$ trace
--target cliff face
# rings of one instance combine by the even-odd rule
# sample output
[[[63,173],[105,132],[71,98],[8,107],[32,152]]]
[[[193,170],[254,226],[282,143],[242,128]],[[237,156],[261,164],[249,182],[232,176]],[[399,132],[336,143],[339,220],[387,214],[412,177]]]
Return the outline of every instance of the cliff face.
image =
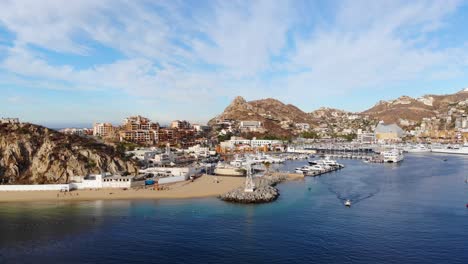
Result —
[[[127,160],[112,147],[99,143],[92,139],[84,138],[77,136],[66,135],[44,127],[30,124],[2,124],[0,127],[0,183],[19,183],[23,184],[40,183],[67,183],[71,176],[84,176],[91,173],[99,173],[103,171],[114,173],[123,172],[127,172],[133,174],[137,173],[137,166],[132,162]]]

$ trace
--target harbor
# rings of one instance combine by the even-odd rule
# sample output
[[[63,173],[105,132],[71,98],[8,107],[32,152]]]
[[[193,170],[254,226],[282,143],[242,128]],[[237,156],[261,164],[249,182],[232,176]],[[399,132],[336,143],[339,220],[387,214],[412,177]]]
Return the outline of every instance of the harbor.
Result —
[[[134,158],[139,159],[141,167],[137,176],[113,174],[106,173],[72,177],[68,184],[30,185],[0,185],[0,201],[58,200],[56,201],[106,199],[159,199],[182,198],[217,197],[225,201],[243,203],[260,203],[276,201],[280,194],[277,184],[287,181],[319,176],[338,171],[345,167],[336,160],[354,160],[366,163],[403,163],[406,154],[422,154],[431,155],[449,153],[463,149],[462,147],[448,146],[437,146],[400,144],[386,145],[379,144],[371,145],[342,144],[318,144],[306,147],[309,153],[303,153],[302,147],[294,146],[295,152],[253,152],[228,155],[220,155],[206,148],[194,147],[187,151],[167,147],[163,150],[149,149],[141,149],[132,152]],[[298,164],[298,167],[290,168],[288,164]]]
[[[26,258],[42,263],[80,258],[82,262],[94,263],[118,257],[120,261],[148,260],[146,252],[151,251],[165,251],[158,261],[184,263],[183,255],[198,252],[205,262],[216,263],[229,263],[225,256],[233,250],[241,253],[236,261],[250,263],[260,250],[271,256],[280,251],[282,255],[275,257],[275,261],[282,263],[299,256],[307,260],[328,263],[331,255],[344,263],[351,257],[362,257],[362,252],[379,246],[379,253],[372,256],[369,262],[384,262],[388,257],[403,263],[430,263],[434,259],[442,259],[451,263],[462,263],[468,257],[465,246],[468,238],[466,232],[459,232],[466,229],[468,213],[465,207],[467,186],[464,182],[468,161],[465,156],[424,153],[420,154],[408,153],[402,163],[397,166],[390,164],[368,165],[359,160],[348,159],[336,160],[346,168],[318,177],[305,177],[299,180],[288,180],[275,185],[280,194],[274,202],[257,205],[225,202],[216,198],[218,194],[208,197],[190,198],[186,193],[184,200],[169,197],[182,196],[188,188],[224,189],[225,193],[244,184],[243,177],[219,177],[219,183],[213,183],[214,176],[202,177],[190,182],[175,183],[174,189],[162,191],[140,190],[78,191],[79,196],[69,196],[72,192],[58,199],[52,195],[51,200],[33,199],[0,204],[0,213],[2,220],[0,227],[0,254],[7,262],[20,263]],[[282,164],[280,170],[291,171],[308,163],[304,160],[291,160]],[[109,244],[129,244],[130,250],[116,252]],[[174,249],[170,239],[180,241],[188,246]],[[312,238],[306,245],[298,247],[297,238]],[[77,200],[89,194],[102,192],[102,197],[90,197],[86,200]],[[31,194],[23,192],[17,196],[44,195],[49,192],[35,192]],[[348,199],[352,201],[352,208],[346,208],[343,203]],[[41,250],[24,250],[25,245]],[[430,237],[420,230],[431,230]],[[277,241],[283,241],[282,246],[278,250]],[[410,245],[424,245],[429,241],[426,248]],[[284,239],[286,235],[291,237],[290,241]],[[425,254],[428,246],[431,254]],[[82,254],[83,250],[94,254]],[[173,194],[178,187],[182,189]],[[161,239],[162,233],[167,239]]]

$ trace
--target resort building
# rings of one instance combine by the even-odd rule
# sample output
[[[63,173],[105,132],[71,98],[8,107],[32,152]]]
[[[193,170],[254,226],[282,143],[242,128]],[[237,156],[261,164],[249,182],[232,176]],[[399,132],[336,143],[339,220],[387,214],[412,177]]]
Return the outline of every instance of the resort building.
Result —
[[[148,130],[157,130],[159,129],[159,125],[160,124],[151,122],[150,119],[137,115],[139,116],[135,116],[129,117],[124,119],[123,129],[127,131]]]
[[[93,135],[93,129],[85,128],[63,128],[65,129],[61,129],[59,132],[66,134],[73,135],[84,136],[89,135]]]
[[[261,129],[262,131],[262,122],[258,121],[241,121],[240,124],[239,128],[243,131],[254,132],[259,132]]]
[[[138,143],[153,144],[157,143],[159,139],[159,124],[152,122],[147,118],[137,115],[139,116],[135,116],[129,117],[124,119],[124,123],[122,126],[123,130],[119,132],[120,141],[125,141]]]
[[[376,137],[374,133],[358,131],[358,132],[356,135],[356,141],[363,144],[372,144],[376,142]]]
[[[170,125],[170,128],[177,129],[191,129],[192,127],[190,123],[188,121],[184,120],[174,120],[176,121],[172,121]]]
[[[94,123],[93,126],[93,134],[94,136],[107,137],[111,136],[116,130],[116,128],[110,123]]]
[[[400,141],[401,139],[404,135],[404,131],[398,125],[394,124],[390,124],[386,125],[383,121],[380,121],[376,127],[375,130],[375,137],[377,141],[382,142],[388,142],[388,141],[392,142],[396,141]]]
[[[269,148],[274,147],[272,146],[282,145],[283,143],[282,141],[278,140],[266,140],[253,138],[252,140],[241,138],[243,137],[231,137],[231,139],[220,143],[220,148],[224,150],[233,150],[237,148],[245,148],[246,146],[252,149]]]

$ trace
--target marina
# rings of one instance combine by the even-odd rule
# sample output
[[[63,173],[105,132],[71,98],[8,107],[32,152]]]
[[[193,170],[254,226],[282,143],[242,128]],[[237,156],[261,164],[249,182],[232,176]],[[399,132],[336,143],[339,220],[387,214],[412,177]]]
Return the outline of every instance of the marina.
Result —
[[[232,263],[232,259],[227,257],[233,251],[237,253],[236,261],[246,263],[284,263],[293,258],[306,262],[345,262],[353,257],[361,263],[385,262],[389,259],[399,263],[464,263],[468,256],[466,249],[467,233],[459,231],[468,228],[466,203],[468,159],[463,155],[425,154],[407,154],[401,164],[366,164],[359,160],[346,159],[336,160],[346,168],[318,177],[308,177],[295,181],[284,181],[274,187],[281,193],[274,202],[257,205],[245,205],[225,202],[213,197],[197,199],[153,199],[93,200],[89,201],[0,203],[0,213],[2,221],[0,228],[0,260],[6,263],[20,263],[25,259],[33,259],[39,263],[55,261],[65,262],[75,258],[87,263],[111,263],[116,257],[121,261],[148,261],[148,251],[166,252],[158,255],[158,261],[176,263],[199,263],[181,256],[196,253],[208,263]],[[292,160],[281,164],[280,171],[290,171],[309,163],[305,160]],[[209,178],[201,183],[220,187],[225,181],[222,177],[217,185]],[[134,191],[114,191],[114,195],[132,194]],[[120,252],[108,246],[126,244]],[[191,246],[174,248],[173,241]],[[274,258],[257,257],[259,250]],[[239,184],[243,184],[242,178],[228,176]],[[139,191],[148,195],[162,192]],[[346,200],[350,200],[351,207],[344,206]],[[278,241],[283,241],[281,248],[277,246]],[[304,244],[297,244],[299,238]],[[25,247],[38,250],[24,250]]]

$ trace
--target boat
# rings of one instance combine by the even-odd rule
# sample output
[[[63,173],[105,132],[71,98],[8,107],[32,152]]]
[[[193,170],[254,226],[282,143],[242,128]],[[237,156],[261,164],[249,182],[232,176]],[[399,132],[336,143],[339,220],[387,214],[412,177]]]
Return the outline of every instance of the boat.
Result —
[[[239,177],[245,176],[246,172],[246,170],[242,168],[237,167],[230,165],[221,163],[217,163],[219,164],[215,167],[214,173],[217,175],[222,176],[241,176]]]
[[[351,205],[351,201],[350,200],[346,200],[344,204],[346,207],[350,207]]]
[[[320,165],[315,165],[309,166],[305,165],[305,166],[298,168],[295,169],[295,172],[298,173],[303,173],[307,174],[315,172],[322,172],[326,170],[327,168],[327,167]]]
[[[396,163],[401,162],[404,158],[404,156],[400,150],[394,149],[393,150],[387,151],[382,152],[383,160],[386,163]]]
[[[458,145],[449,145],[445,147],[437,148],[433,148],[432,151],[434,153],[453,154],[466,155],[468,155],[468,144],[466,143],[460,146]]]
[[[410,153],[426,153],[431,151],[431,149],[426,146],[422,144],[417,144],[419,145],[412,145],[408,147],[403,148],[404,151]]]
[[[326,165],[332,167],[340,167],[344,166],[340,164],[335,160],[333,160],[328,157],[323,158],[325,159],[315,160],[310,160],[307,162],[311,165]]]

